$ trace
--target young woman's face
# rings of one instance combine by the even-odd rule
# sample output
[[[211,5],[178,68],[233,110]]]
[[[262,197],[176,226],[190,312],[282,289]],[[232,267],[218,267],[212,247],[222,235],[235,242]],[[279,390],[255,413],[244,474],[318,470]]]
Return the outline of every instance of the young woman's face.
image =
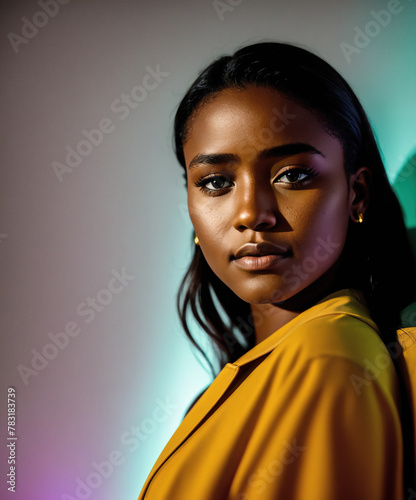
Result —
[[[207,262],[217,276],[241,299],[252,304],[276,303],[290,298],[310,285],[332,267],[340,256],[345,243],[351,203],[351,197],[344,169],[343,151],[340,142],[326,131],[315,115],[272,89],[252,86],[245,89],[227,89],[203,106],[192,120],[184,151],[187,169],[189,213],[203,253]]]

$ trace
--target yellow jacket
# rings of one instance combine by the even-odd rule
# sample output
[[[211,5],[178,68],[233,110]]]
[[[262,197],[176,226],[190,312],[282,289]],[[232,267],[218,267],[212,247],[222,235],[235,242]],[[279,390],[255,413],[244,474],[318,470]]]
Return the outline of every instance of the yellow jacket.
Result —
[[[342,290],[327,297],[286,324],[234,362],[226,365],[186,416],[156,461],[139,495],[139,500],[397,500],[403,497],[402,472],[403,468],[401,427],[399,411],[399,390],[396,374],[388,352],[378,335],[378,331],[359,295],[351,290]]]

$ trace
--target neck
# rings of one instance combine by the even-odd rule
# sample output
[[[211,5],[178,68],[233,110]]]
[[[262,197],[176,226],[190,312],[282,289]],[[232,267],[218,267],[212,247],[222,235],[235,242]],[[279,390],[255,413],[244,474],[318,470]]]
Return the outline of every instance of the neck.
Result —
[[[343,279],[340,279],[337,273],[338,262],[317,280],[293,296],[283,301],[272,304],[250,304],[255,326],[256,345],[283,326],[302,312],[311,307],[325,297],[343,288],[348,287]]]

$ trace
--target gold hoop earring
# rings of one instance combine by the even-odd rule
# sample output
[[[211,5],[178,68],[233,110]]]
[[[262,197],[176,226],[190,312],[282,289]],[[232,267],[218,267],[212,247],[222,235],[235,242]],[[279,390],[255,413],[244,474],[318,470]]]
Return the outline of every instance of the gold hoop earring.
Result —
[[[199,240],[198,236],[195,236],[194,241],[195,245],[199,246]]]

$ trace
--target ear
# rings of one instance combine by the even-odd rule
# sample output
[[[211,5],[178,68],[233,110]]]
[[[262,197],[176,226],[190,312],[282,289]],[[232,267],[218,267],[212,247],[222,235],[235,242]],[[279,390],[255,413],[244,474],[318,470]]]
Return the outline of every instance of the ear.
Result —
[[[370,195],[371,173],[370,169],[365,166],[361,166],[355,173],[350,176],[349,183],[349,207],[350,217],[354,222],[358,222],[359,214],[364,214],[368,206]]]

